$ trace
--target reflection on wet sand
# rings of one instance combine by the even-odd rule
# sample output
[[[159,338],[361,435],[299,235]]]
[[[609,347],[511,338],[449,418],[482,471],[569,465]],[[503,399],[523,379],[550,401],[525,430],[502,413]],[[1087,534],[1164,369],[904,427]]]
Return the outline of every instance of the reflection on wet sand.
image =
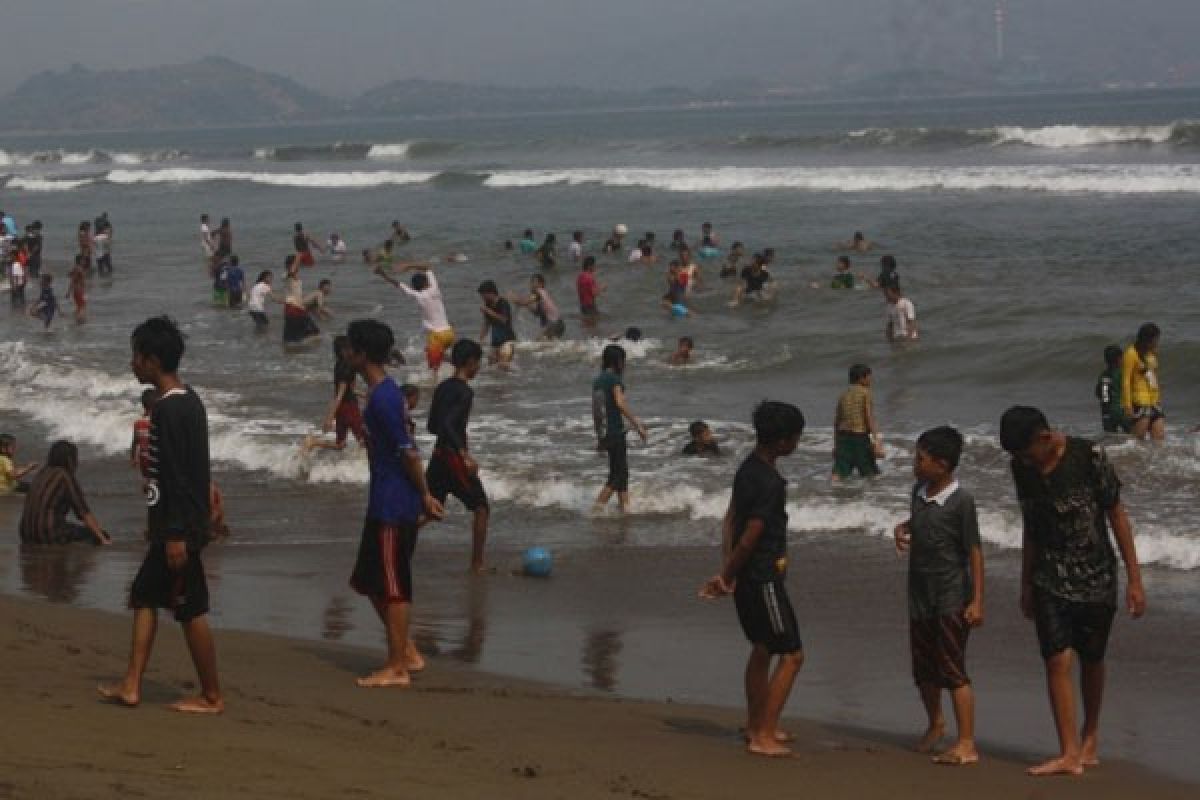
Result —
[[[581,658],[584,672],[588,677],[590,686],[601,691],[613,691],[617,686],[617,676],[619,663],[617,657],[623,649],[620,631],[601,629],[586,631]]]
[[[322,616],[322,638],[329,641],[341,641],[346,633],[354,629],[351,620],[352,607],[344,596],[335,595],[330,598],[327,606]]]
[[[73,603],[79,598],[80,593],[95,565],[96,549],[89,545],[26,545],[20,547],[18,557],[21,572],[22,590],[40,596],[57,603]]]

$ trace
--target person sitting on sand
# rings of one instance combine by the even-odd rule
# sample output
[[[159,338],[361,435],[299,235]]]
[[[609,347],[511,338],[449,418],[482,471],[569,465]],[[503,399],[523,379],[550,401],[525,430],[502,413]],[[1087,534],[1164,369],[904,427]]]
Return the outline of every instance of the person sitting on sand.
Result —
[[[386,325],[375,320],[355,320],[347,329],[348,348],[347,363],[368,385],[368,402],[363,416],[371,446],[368,450],[370,479],[367,507],[358,554],[351,578],[352,588],[369,599],[385,629],[388,653],[384,667],[356,681],[363,689],[410,686],[412,673],[422,670],[426,664],[409,635],[411,607],[413,598],[412,561],[420,518],[441,518],[444,510],[428,489],[421,459],[414,445],[407,422],[407,404],[401,389],[384,368],[395,342],[391,331]]]
[[[712,431],[706,422],[697,419],[689,425],[690,441],[683,447],[682,454],[686,456],[720,456],[720,450]]]
[[[787,482],[777,470],[777,460],[794,452],[806,424],[800,409],[787,403],[763,401],[753,414],[757,446],[741,465],[734,478],[732,496],[722,524],[723,560],[720,572],[705,583],[699,594],[705,600],[733,594],[743,633],[752,646],[745,672],[747,707],[745,738],[747,751],[755,755],[777,757],[790,755],[790,736],[779,728],[780,718],[804,659],[796,618],[786,590],[787,544]]]
[[[1098,729],[1104,690],[1106,646],[1117,606],[1118,579],[1113,537],[1126,568],[1125,607],[1135,620],[1145,614],[1146,602],[1132,526],[1121,499],[1121,483],[1102,447],[1051,429],[1043,413],[1036,408],[1017,406],[1006,410],[1000,421],[1000,445],[1012,457],[1011,470],[1024,523],[1020,604],[1024,616],[1035,621],[1059,745],[1059,754],[1028,770],[1030,775],[1081,775],[1085,769],[1099,766]],[[1075,689],[1072,676],[1078,656],[1084,714],[1082,729],[1077,728]]]
[[[51,445],[44,465],[35,475],[28,488],[19,526],[20,541],[24,544],[63,544],[80,541],[91,542],[102,545],[111,544],[111,539],[90,510],[76,476],[78,461],[78,450],[74,444],[65,440],[58,440]],[[67,514],[73,512],[82,524],[67,521]]]
[[[131,338],[132,370],[138,382],[153,385],[157,395],[151,414],[151,477],[146,486],[148,550],[129,592],[129,605],[134,611],[133,642],[126,674],[121,682],[97,687],[102,697],[130,708],[140,703],[143,676],[150,657],[157,626],[157,609],[169,609],[181,626],[199,680],[200,693],[172,704],[173,710],[189,713],[217,714],[225,709],[219,681],[215,646],[208,622],[209,594],[201,553],[211,536],[213,484],[211,480],[206,409],[197,394],[180,379],[177,370],[185,349],[184,337],[169,317],[148,318],[134,330]]]
[[[922,753],[932,753],[945,734],[945,719],[941,707],[941,692],[946,689],[951,695],[957,726],[957,741],[948,749],[936,755],[933,763],[956,766],[977,763],[979,758],[974,739],[974,693],[966,672],[965,651],[970,630],[983,624],[984,565],[974,498],[960,487],[954,476],[961,454],[964,437],[954,428],[944,426],[925,431],[917,440],[913,471],[918,482],[911,492],[909,519],[894,530],[896,552],[909,556],[908,603],[913,676],[928,717],[927,730],[915,748]]]

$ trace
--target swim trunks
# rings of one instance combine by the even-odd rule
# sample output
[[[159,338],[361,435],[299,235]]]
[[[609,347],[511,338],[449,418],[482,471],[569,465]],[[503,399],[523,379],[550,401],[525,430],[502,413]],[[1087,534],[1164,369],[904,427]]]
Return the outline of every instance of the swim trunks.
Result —
[[[734,597],[738,618],[746,638],[753,644],[764,646],[771,655],[778,655],[796,653],[803,649],[794,612],[787,593],[784,581],[758,582],[742,578],[736,585]]]
[[[932,685],[942,689],[953,690],[970,684],[965,667],[965,652],[970,628],[960,612],[920,619],[910,619],[910,642],[914,682],[919,685]]]
[[[339,445],[344,444],[348,433],[352,433],[359,445],[365,445],[367,438],[360,407],[355,399],[350,398],[340,403],[335,413],[335,424],[336,440]]]
[[[853,433],[839,430],[835,435],[834,465],[833,472],[842,478],[850,477],[856,469],[862,477],[870,477],[879,474],[870,435],[866,433]]]
[[[176,620],[184,624],[207,613],[209,609],[209,593],[203,566],[198,551],[188,550],[187,562],[181,570],[175,571],[168,566],[165,541],[155,541],[150,546],[131,587],[129,604],[132,609],[158,608],[171,610]]]
[[[627,444],[624,432],[608,436],[602,441],[603,449],[608,453],[609,471],[605,486],[617,492],[628,492],[629,472],[627,450]]]
[[[439,369],[443,362],[445,353],[453,344],[455,340],[455,333],[452,327],[440,330],[428,331],[426,338],[426,353],[427,363],[430,368],[435,370]]]
[[[467,469],[460,452],[444,448],[435,448],[428,464],[426,476],[429,492],[442,504],[450,494],[455,496],[469,512],[490,506],[487,496],[477,472],[471,475]]]
[[[1069,600],[1035,588],[1034,593],[1034,618],[1042,659],[1047,659],[1069,648],[1076,651],[1082,663],[1097,663],[1103,661],[1115,612],[1115,606],[1102,602],[1078,602]]]
[[[411,603],[413,598],[411,564],[417,540],[418,530],[414,523],[387,523],[369,518],[365,520],[356,561],[350,581],[351,587],[360,594],[382,600],[386,603]]]

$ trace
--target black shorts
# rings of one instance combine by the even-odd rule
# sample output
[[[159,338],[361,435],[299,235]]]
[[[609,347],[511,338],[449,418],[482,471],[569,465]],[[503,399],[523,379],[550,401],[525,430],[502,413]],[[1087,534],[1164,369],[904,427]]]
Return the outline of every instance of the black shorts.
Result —
[[[442,504],[450,494],[456,497],[468,511],[473,512],[481,508],[488,508],[489,504],[487,496],[478,474],[471,474],[467,470],[460,453],[442,448],[435,448],[428,464],[426,478],[430,493]]]
[[[1047,659],[1067,649],[1074,649],[1083,663],[1097,663],[1103,661],[1116,608],[1112,604],[1100,602],[1078,602],[1067,600],[1041,590],[1034,590],[1034,617],[1042,658]]]
[[[930,685],[944,689],[953,690],[971,684],[965,668],[965,651],[970,631],[970,627],[960,612],[922,619],[910,619],[910,643],[914,682],[919,685]]]
[[[1165,418],[1165,414],[1159,406],[1143,406],[1133,405],[1133,418],[1134,422],[1145,419],[1152,423]]]
[[[242,305],[243,299],[243,293],[239,290],[231,290],[228,291],[228,302],[230,308],[238,308]]]
[[[250,311],[249,313],[255,324],[257,330],[265,330],[269,324],[269,319],[264,312],[256,311]]]
[[[764,646],[771,655],[791,654],[802,650],[802,644],[794,612],[783,581],[757,582],[740,579],[736,586],[734,597],[739,621],[746,637],[752,644]]]
[[[559,319],[548,323],[543,326],[542,333],[543,337],[547,339],[561,339],[565,334],[565,324],[563,320]]]
[[[603,443],[604,448],[608,455],[609,471],[605,486],[617,492],[628,492],[629,472],[627,452],[627,444],[624,433],[607,437]]]
[[[411,603],[413,597],[411,564],[417,540],[418,529],[415,523],[386,523],[368,518],[364,524],[359,550],[350,581],[351,587],[359,593],[386,603]]]
[[[176,620],[184,624],[209,612],[209,593],[205,574],[199,552],[189,549],[187,561],[182,570],[174,571],[168,566],[165,541],[156,541],[151,544],[131,587],[129,604],[132,609],[152,608],[171,609]]]

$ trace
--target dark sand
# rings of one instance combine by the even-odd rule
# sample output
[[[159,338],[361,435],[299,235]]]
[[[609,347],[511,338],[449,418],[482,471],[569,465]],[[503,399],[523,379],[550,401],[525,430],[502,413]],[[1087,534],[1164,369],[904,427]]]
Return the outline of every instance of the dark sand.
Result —
[[[977,768],[939,768],[907,750],[894,737],[799,721],[788,722],[798,737],[796,757],[772,762],[744,755],[737,738],[738,712],[691,705],[629,701],[572,693],[468,670],[437,659],[411,690],[360,690],[352,679],[377,663],[378,655],[364,650],[221,630],[218,639],[228,712],[219,718],[190,718],[164,709],[193,679],[182,638],[171,623],[162,626],[141,709],[129,710],[98,701],[93,686],[120,673],[128,644],[127,617],[0,596],[0,648],[5,655],[0,680],[6,702],[0,756],[0,798],[250,797],[311,798],[355,797],[726,798],[742,795],[877,798],[1054,798],[1195,797],[1195,787],[1171,782],[1130,765],[1112,761],[1078,779],[1031,779],[1023,776],[1024,761],[991,751]]]

